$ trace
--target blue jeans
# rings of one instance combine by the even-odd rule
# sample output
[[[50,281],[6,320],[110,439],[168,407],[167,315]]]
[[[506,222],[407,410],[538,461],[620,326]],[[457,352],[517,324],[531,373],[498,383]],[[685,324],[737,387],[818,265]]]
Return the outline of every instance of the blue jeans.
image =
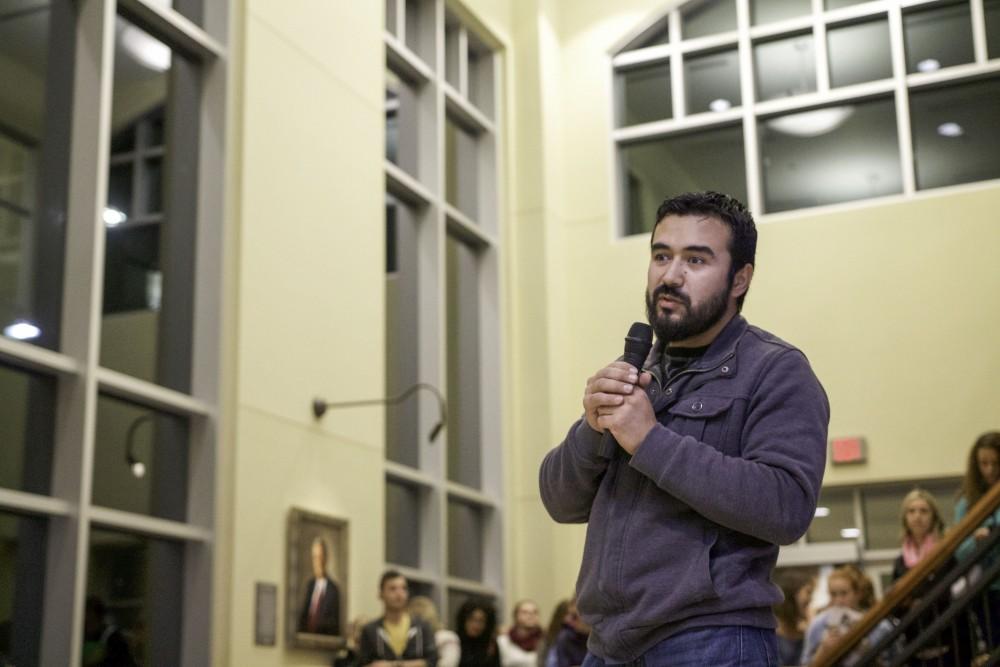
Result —
[[[634,667],[779,667],[776,635],[773,630],[746,626],[718,626],[693,629],[671,636],[655,645],[636,660],[625,664]],[[618,663],[608,663],[588,652],[582,667],[610,667]]]

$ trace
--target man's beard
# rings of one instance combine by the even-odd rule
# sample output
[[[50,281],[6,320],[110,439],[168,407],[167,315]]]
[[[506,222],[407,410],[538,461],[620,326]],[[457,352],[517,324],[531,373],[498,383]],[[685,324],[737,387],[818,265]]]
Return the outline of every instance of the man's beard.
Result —
[[[652,293],[646,292],[646,302],[647,318],[658,339],[665,343],[683,341],[703,333],[719,322],[726,312],[732,281],[730,277],[725,287],[714,294],[707,301],[692,309],[689,296],[676,288],[661,284]],[[678,319],[671,319],[671,315],[658,309],[657,302],[661,296],[668,296],[683,304],[685,314]]]

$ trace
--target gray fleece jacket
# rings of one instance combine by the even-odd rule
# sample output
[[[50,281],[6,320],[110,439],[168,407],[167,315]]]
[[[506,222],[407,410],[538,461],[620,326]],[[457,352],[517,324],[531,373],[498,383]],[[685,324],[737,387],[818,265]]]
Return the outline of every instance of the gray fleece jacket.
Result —
[[[659,421],[631,458],[611,440],[592,430],[584,418],[573,424],[565,440],[544,458],[540,472],[541,499],[552,517],[562,523],[588,523],[584,554],[577,585],[578,605],[585,620],[593,627],[588,649],[608,662],[630,662],[664,638],[690,628],[725,625],[775,626],[771,605],[783,599],[780,590],[769,579],[781,544],[793,543],[806,531],[813,516],[825,466],[829,405],[824,391],[800,350],[734,316],[700,359],[665,383],[658,366],[663,348],[655,345],[645,366],[655,377],[646,391]]]

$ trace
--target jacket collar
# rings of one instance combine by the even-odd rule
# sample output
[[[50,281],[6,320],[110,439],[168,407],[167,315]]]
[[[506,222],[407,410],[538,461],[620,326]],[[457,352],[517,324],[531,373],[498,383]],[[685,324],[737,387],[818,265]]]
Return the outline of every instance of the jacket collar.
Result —
[[[725,359],[733,355],[739,341],[749,326],[745,318],[737,312],[710,344],[704,355],[687,368],[691,371],[700,371],[715,368]],[[664,342],[657,339],[644,364],[644,370],[649,371],[662,383],[662,379],[660,375],[661,367],[660,363],[664,352],[665,346]]]

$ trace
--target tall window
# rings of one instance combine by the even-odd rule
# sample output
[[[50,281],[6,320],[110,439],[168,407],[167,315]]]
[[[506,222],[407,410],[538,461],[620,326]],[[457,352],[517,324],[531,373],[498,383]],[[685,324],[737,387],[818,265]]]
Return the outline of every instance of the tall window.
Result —
[[[444,619],[451,618],[462,600],[473,594],[498,599],[502,585],[501,536],[502,485],[500,468],[497,279],[498,268],[497,171],[497,42],[459,6],[434,0],[386,0],[386,69],[385,101],[387,392],[393,396],[422,381],[440,389],[448,407],[444,433],[432,443],[428,435],[439,417],[436,398],[425,392],[386,411],[386,563],[406,573],[415,589],[436,599]]]
[[[688,190],[716,189],[741,198],[757,213],[769,213],[885,196],[1000,177],[1000,79],[1000,2],[996,0],[932,0],[914,3],[903,0],[692,0],[642,28],[613,57],[619,213],[622,234],[645,233],[653,225],[656,205],[666,196]]]
[[[141,665],[209,665],[215,441],[219,346],[217,304],[220,288],[222,148],[207,128],[218,131],[224,118],[226,2],[129,0],[47,1],[0,0],[0,297],[0,651],[0,663],[80,665],[89,644],[99,643],[102,621],[114,624]]]

